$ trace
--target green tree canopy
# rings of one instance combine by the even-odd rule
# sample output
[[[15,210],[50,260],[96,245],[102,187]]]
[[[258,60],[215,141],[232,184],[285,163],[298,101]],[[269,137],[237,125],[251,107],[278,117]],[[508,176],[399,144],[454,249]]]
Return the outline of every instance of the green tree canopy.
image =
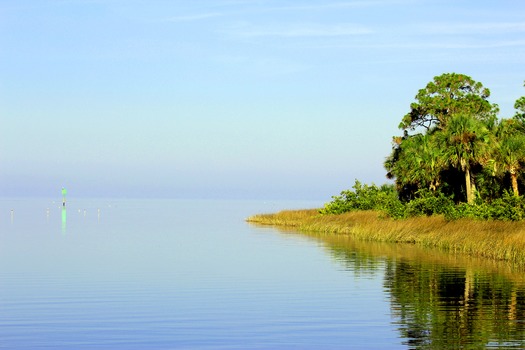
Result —
[[[404,137],[394,137],[394,145],[392,153],[386,160],[384,165],[388,172],[387,177],[396,179],[396,185],[402,199],[411,200],[419,189],[427,189],[434,192],[442,186],[446,186],[448,193],[456,195],[458,201],[466,199],[469,203],[473,202],[476,189],[475,172],[490,161],[493,139],[492,132],[496,127],[498,107],[487,100],[491,92],[480,83],[463,74],[448,73],[435,77],[425,88],[420,90],[416,96],[417,102],[412,103],[410,112],[404,116],[399,126],[404,132]],[[415,135],[409,135],[408,130],[416,131]]]
[[[488,162],[490,158],[491,144],[491,134],[485,123],[468,115],[458,114],[450,118],[446,128],[441,132],[435,134],[439,141],[439,147],[443,150],[445,158],[450,166],[462,172],[465,177],[465,192],[468,203],[472,203],[474,199],[475,189],[475,182],[472,176],[472,170],[476,165]]]
[[[402,138],[397,138],[398,145],[394,154],[385,161],[385,165],[391,177],[397,176],[399,183],[403,186],[411,186],[415,188],[425,188],[435,192],[440,182],[440,173],[445,165],[445,159],[441,150],[435,143],[435,139],[429,134],[418,134],[413,136],[406,136]]]
[[[516,101],[514,106],[516,110],[516,113],[514,117],[515,118],[519,120],[524,124],[525,124],[525,96],[519,97]],[[524,88],[525,86],[525,81],[524,83]]]
[[[394,136],[391,154],[385,159],[384,166],[387,171],[387,178],[395,180],[395,191],[363,186],[356,181],[355,191],[344,191],[325,207],[322,213],[342,213],[353,209],[364,210],[368,209],[379,210],[394,218],[439,214],[449,219],[467,218],[507,220],[523,220],[525,216],[525,196],[520,196],[525,190],[525,96],[515,100],[516,113],[513,118],[498,120],[498,106],[487,101],[490,93],[482,84],[463,74],[449,73],[438,76],[416,95],[416,101],[410,105],[410,112],[402,118],[399,128],[403,129],[403,136]]]
[[[512,188],[514,195],[519,196],[518,181],[518,177],[522,171],[525,165],[525,136],[520,125],[521,123],[515,119],[503,119],[498,125],[496,136],[497,136],[497,142],[496,147],[494,147],[493,157],[495,166],[495,171],[501,173],[510,175]]]
[[[399,126],[400,129],[406,129],[415,130],[418,128],[423,128],[429,130],[434,127],[440,129],[444,129],[449,120],[453,115],[460,114],[472,116],[481,120],[488,121],[494,121],[498,110],[498,105],[489,103],[487,99],[490,95],[490,91],[480,83],[475,81],[470,77],[463,74],[447,73],[434,77],[433,81],[427,84],[426,88],[420,89],[416,97],[417,102],[412,103],[410,107],[410,112],[404,116]]]

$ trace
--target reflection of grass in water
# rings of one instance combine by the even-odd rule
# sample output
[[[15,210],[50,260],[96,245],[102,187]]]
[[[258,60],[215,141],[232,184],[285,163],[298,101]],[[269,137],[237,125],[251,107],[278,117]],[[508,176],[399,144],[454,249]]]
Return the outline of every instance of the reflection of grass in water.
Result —
[[[420,264],[445,266],[454,269],[458,268],[467,270],[474,273],[495,273],[503,276],[516,283],[524,285],[525,281],[525,276],[523,273],[523,266],[518,265],[504,261],[477,257],[464,254],[447,252],[440,249],[433,248],[404,243],[372,242],[355,240],[350,235],[342,235],[306,233],[306,235],[317,239],[325,243],[328,249],[334,252],[349,251],[356,251],[365,256],[372,256],[378,259],[384,259],[396,262],[415,262]]]
[[[277,230],[291,231],[322,243],[332,257],[346,268],[359,275],[373,275],[384,272],[384,289],[389,295],[393,319],[405,344],[409,344],[415,349],[485,349],[489,343],[495,348],[523,347],[522,340],[514,342],[513,339],[523,339],[523,320],[525,316],[525,277],[523,273],[523,260],[518,264],[487,258],[488,254],[479,254],[471,249],[468,256],[459,252],[468,252],[459,245],[478,247],[494,245],[491,254],[505,248],[506,244],[517,250],[523,240],[525,229],[524,223],[463,221],[447,222],[441,218],[422,218],[400,221],[380,218],[376,213],[354,213],[337,216],[319,217],[315,210],[296,212],[291,211],[254,217],[248,220],[277,225]],[[440,246],[441,240],[447,240],[446,245]],[[489,240],[489,242],[479,242],[475,240]]]
[[[368,211],[351,212],[339,215],[319,215],[316,209],[308,210],[288,210],[273,214],[263,214],[250,217],[246,220],[253,223],[281,226],[324,236],[322,241],[327,241],[330,236],[337,237],[338,235],[349,236],[356,240],[365,241],[406,243],[415,244],[421,247],[436,247],[449,252],[465,254],[475,257],[479,257],[510,262],[520,268],[525,267],[525,222],[479,221],[465,219],[454,221],[447,221],[441,216],[411,218],[403,220],[394,220],[387,218],[382,218],[378,212]],[[449,254],[449,258],[458,259],[456,255]],[[429,253],[422,252],[418,254],[424,255]]]

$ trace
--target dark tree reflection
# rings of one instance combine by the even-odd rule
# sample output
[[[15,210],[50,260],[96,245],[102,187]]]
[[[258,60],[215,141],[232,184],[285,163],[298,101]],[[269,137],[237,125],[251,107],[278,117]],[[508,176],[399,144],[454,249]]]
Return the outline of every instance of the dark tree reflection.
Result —
[[[415,349],[465,349],[490,348],[520,348],[525,346],[525,287],[495,273],[474,272],[468,269],[454,268],[444,265],[402,261],[388,261],[385,276],[385,288],[390,292],[393,315],[399,327],[399,331],[409,347]]]
[[[323,240],[332,257],[346,269],[358,275],[376,275],[384,273],[384,287],[390,296],[392,317],[405,344],[411,349],[525,349],[525,281],[523,271],[508,271],[508,265],[475,261],[466,257],[462,258],[445,253],[398,245],[375,244],[368,242],[355,242],[350,239],[323,236]]]

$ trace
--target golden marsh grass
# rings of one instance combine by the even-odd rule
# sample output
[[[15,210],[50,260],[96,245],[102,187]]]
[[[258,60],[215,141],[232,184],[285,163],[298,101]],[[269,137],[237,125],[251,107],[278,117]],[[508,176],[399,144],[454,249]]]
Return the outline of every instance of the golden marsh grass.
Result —
[[[307,209],[305,210],[287,210],[271,214],[260,214],[249,217],[247,221],[252,223],[293,228],[299,231],[341,235],[346,235],[359,240],[383,242],[410,243],[425,247],[434,247],[453,252],[467,254],[472,256],[498,260],[508,261],[525,267],[525,222],[483,221],[464,219],[453,221],[447,221],[442,216],[420,217],[398,220],[382,217],[380,213],[372,211],[359,211],[336,215],[320,215],[317,209]]]

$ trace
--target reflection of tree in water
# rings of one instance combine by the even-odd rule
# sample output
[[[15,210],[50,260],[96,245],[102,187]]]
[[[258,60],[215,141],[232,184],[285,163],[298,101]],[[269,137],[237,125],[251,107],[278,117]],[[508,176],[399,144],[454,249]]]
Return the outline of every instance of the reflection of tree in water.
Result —
[[[342,237],[332,236],[317,237],[326,244],[331,256],[348,270],[360,276],[376,276],[384,271],[384,285],[391,297],[392,315],[407,346],[412,349],[525,349],[525,280],[522,273],[510,273],[500,265],[494,266],[488,264],[483,268],[472,260],[457,258],[450,254],[420,249],[410,246],[355,241]]]
[[[525,346],[525,289],[523,285],[515,283],[500,275],[476,272],[465,269],[451,268],[443,265],[401,261],[388,261],[386,267],[385,286],[391,295],[393,315],[397,320],[401,334],[407,341],[407,345],[415,349],[439,349],[512,348]]]

